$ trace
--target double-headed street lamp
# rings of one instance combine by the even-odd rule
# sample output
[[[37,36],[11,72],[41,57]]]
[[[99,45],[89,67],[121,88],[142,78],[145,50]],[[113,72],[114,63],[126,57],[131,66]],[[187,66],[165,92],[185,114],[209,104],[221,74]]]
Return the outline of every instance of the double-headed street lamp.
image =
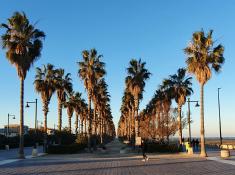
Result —
[[[34,103],[35,105],[35,133],[37,129],[37,99],[34,100],[36,101],[32,101],[26,102],[26,108],[27,108],[31,107],[28,105]]]
[[[190,122],[191,124],[190,111],[190,102],[195,103],[196,103],[195,107],[199,107],[200,106],[198,102],[199,101],[191,101],[189,97],[187,103],[188,101],[188,119],[189,133],[189,140],[191,143],[191,126]]]
[[[10,117],[14,117],[12,119],[17,119],[15,117],[16,116],[8,113],[8,119],[7,132],[7,139],[9,136],[9,123]]]

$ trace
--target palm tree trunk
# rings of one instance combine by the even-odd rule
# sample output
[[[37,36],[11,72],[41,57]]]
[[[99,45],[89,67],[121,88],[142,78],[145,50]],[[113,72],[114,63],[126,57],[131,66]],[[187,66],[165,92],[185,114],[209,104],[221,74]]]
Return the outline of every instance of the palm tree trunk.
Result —
[[[78,119],[78,134],[82,133],[81,132],[81,121],[79,117]]]
[[[92,121],[91,117],[92,119],[91,112],[91,92],[89,89],[88,94],[88,149],[90,153],[91,151],[91,138],[92,130],[91,125]]]
[[[139,135],[139,124],[138,109],[138,105],[139,101],[137,96],[134,101],[135,101],[135,137],[136,139]]]
[[[132,120],[132,125],[131,123],[132,127],[131,125],[132,128],[132,130],[131,137],[133,145],[135,142],[134,138],[135,136],[135,110],[133,107],[131,116]]]
[[[201,106],[200,104],[201,112],[201,152],[200,156],[203,157],[207,157],[205,145],[205,136],[204,121],[204,84],[201,84],[200,89],[201,87],[200,92],[201,90],[200,95],[201,95],[200,98]]]
[[[68,121],[69,133],[72,133],[71,126],[71,120],[72,116],[68,116]]]
[[[178,104],[178,125],[179,139],[179,144],[182,145],[182,123],[181,110],[181,106],[182,105]]]
[[[84,123],[85,127],[84,125],[85,128],[84,133],[85,131],[85,136],[87,136],[87,119],[85,117]]]
[[[44,145],[43,150],[45,154],[47,151],[47,120],[48,106],[49,104],[47,100],[44,100],[43,104],[44,118]]]
[[[84,124],[82,123],[84,123],[84,119],[82,119],[81,122],[81,133],[83,137],[84,133],[83,131],[85,129],[83,128]]]
[[[75,125],[75,133],[77,136],[78,132],[78,120],[79,116],[76,112]]]
[[[60,99],[58,97],[58,130],[61,131],[62,125],[62,104]]]
[[[93,134],[96,135],[97,131],[97,121],[96,108],[96,104],[94,101],[94,108],[93,121]]]
[[[157,121],[158,125],[157,123],[157,129],[159,138],[161,138],[160,130],[161,128],[161,124],[160,115],[160,111],[158,111],[157,114]],[[160,110],[160,109],[159,108],[159,110]]]
[[[24,80],[22,77],[20,80],[20,130],[19,137],[20,135],[19,151],[18,156],[20,159],[24,159],[25,158],[24,153]]]
[[[130,141],[131,135],[131,116],[129,112],[128,126],[128,141]]]
[[[101,117],[101,129],[100,134],[101,144],[103,144],[103,119]]]
[[[167,142],[169,145],[169,109],[166,114],[166,122],[167,128],[166,132],[167,138]]]

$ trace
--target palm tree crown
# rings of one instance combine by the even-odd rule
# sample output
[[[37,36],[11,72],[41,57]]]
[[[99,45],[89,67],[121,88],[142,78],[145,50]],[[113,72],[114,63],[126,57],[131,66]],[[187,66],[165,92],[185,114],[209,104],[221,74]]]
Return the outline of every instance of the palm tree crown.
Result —
[[[141,62],[141,59],[138,60],[132,59],[128,68],[127,69],[128,75],[126,78],[126,84],[131,93],[135,96],[139,95],[142,91],[143,92],[145,85],[145,81],[149,78],[151,74],[145,67],[146,63],[145,62]]]
[[[206,36],[203,30],[199,32],[195,32],[193,35],[192,40],[188,47],[187,46],[184,50],[188,57],[187,58],[186,62],[188,66],[188,69],[189,73],[193,73],[196,77],[196,79],[201,83],[199,84],[204,84],[210,79],[212,74],[211,71],[212,69],[217,72],[220,71],[221,67],[224,62],[224,58],[223,55],[224,51],[224,47],[220,44],[218,46],[214,47],[214,43],[212,39],[212,35],[213,31],[211,30],[209,31],[207,35]]]
[[[7,29],[5,34],[1,36],[3,45],[2,44],[3,49],[7,49],[6,56],[7,58],[10,62],[12,64],[16,67],[18,74],[19,78],[25,79],[27,71],[28,71],[33,63],[40,57],[42,46],[42,39],[46,38],[45,37],[45,33],[37,29],[31,24],[30,25],[29,21],[24,13],[15,12],[13,16],[12,17],[8,19],[8,24],[1,24],[1,27],[3,27]]]

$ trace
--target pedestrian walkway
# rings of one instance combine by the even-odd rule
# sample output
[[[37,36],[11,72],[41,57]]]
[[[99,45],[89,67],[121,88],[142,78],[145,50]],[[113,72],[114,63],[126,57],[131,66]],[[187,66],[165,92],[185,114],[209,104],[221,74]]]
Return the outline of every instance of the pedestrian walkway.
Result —
[[[0,165],[4,165],[10,163],[17,162],[15,161],[19,161],[22,159],[18,159],[18,148],[13,148],[15,149],[5,150],[0,150]],[[29,159],[33,158],[32,153],[32,147],[26,147],[24,148],[25,158],[28,159]],[[40,145],[38,148],[38,156],[41,156],[46,155],[42,152],[42,148]]]
[[[199,175],[203,174],[210,175],[235,175],[235,166],[214,161],[203,158],[190,156],[183,154],[155,155],[151,154],[149,162],[141,162],[141,155],[135,154],[125,154],[125,156],[121,157],[120,150],[124,145],[117,140],[114,141],[106,145],[107,151],[103,155],[98,152],[92,153],[69,155],[49,155],[32,159],[28,159],[7,164],[0,166],[0,175],[4,174],[13,175],[31,175],[36,174],[59,175],[65,174],[88,175],[157,175]]]

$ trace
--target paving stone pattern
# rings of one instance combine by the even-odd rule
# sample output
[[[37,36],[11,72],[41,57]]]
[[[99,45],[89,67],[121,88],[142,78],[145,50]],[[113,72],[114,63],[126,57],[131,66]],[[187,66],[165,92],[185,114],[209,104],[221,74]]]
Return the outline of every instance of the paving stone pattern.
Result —
[[[62,155],[50,156],[46,156],[38,158],[32,159],[24,160],[1,166],[0,167],[0,174],[6,175],[10,174],[19,175],[31,175],[35,174],[40,175],[44,174],[49,175],[63,175],[67,174],[76,175],[74,174],[81,175],[235,175],[235,166],[221,163],[214,161],[204,159],[200,158],[184,157],[176,155],[168,156],[152,156],[148,162],[141,162],[141,156],[131,155],[127,155],[122,157],[118,156],[120,148],[123,146],[117,140],[107,146],[107,151],[106,155],[111,155],[105,157],[101,155],[97,156],[96,153],[88,154],[84,157],[85,154],[79,154],[71,156],[70,155],[60,156]]]

